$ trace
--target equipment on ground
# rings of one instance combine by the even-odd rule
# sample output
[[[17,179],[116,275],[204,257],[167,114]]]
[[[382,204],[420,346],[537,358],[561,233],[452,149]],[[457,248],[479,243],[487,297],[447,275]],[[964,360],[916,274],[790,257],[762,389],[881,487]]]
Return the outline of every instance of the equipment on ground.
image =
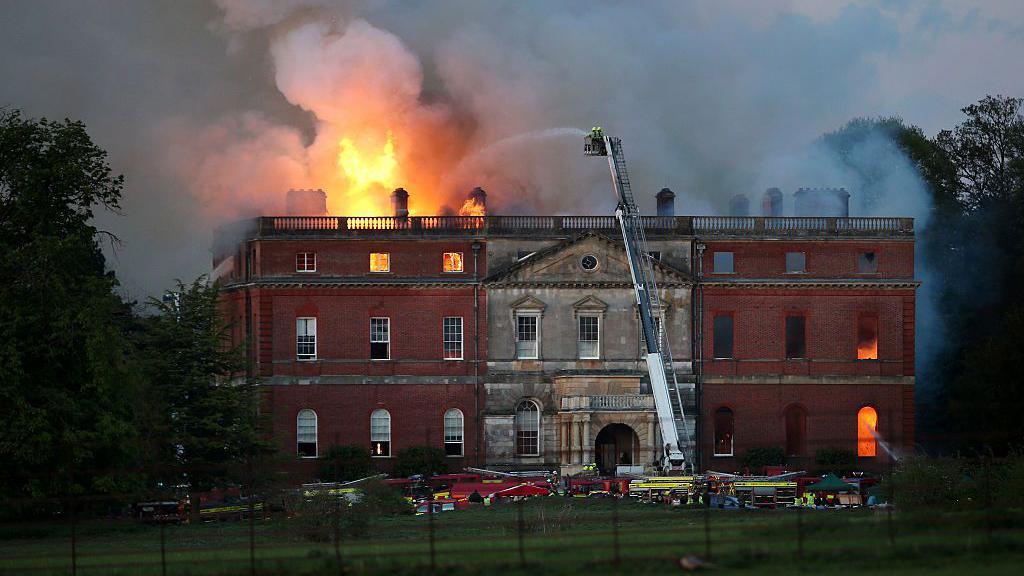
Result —
[[[662,310],[651,258],[646,242],[642,217],[633,199],[620,138],[606,136],[601,128],[595,127],[584,139],[584,156],[607,156],[613,187],[619,203],[615,214],[620,226],[639,311],[641,328],[646,346],[646,359],[662,437],[665,446],[661,469],[668,471],[693,471],[695,464],[691,455],[690,437],[668,341],[660,317],[656,321],[655,312]]]

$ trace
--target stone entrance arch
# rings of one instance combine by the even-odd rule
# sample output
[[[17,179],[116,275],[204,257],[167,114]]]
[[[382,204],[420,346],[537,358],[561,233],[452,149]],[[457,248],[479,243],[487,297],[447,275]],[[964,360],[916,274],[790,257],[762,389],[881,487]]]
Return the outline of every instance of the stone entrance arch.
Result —
[[[595,462],[602,474],[614,474],[617,465],[641,465],[641,445],[638,435],[630,426],[620,423],[612,423],[603,427],[599,432],[595,440]]]

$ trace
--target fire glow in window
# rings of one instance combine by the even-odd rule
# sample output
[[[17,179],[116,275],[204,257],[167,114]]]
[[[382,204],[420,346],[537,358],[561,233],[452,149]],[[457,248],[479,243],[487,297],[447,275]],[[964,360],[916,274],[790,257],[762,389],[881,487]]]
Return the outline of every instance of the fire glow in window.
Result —
[[[443,271],[447,273],[458,273],[464,271],[463,253],[459,252],[445,252],[443,255]]]
[[[391,437],[391,422],[390,413],[384,409],[376,409],[371,413],[370,426],[371,456],[375,457],[391,457],[390,447]]]
[[[872,457],[876,456],[877,439],[876,440],[877,421],[878,419],[876,410],[869,406],[865,406],[858,411],[857,419],[858,423],[858,442],[857,453],[859,457]]]
[[[370,272],[390,272],[390,253],[370,253],[369,268]]]
[[[858,360],[878,360],[878,317],[867,315],[860,315],[858,319],[857,336],[858,340],[857,355]]]

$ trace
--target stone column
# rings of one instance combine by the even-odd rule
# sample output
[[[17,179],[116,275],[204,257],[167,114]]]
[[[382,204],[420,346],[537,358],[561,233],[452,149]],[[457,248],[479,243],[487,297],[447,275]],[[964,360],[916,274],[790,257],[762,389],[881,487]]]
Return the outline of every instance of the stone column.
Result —
[[[591,428],[590,415],[586,415],[583,424],[583,430],[582,441],[581,443],[583,447],[583,464],[594,463],[594,445],[591,436]]]

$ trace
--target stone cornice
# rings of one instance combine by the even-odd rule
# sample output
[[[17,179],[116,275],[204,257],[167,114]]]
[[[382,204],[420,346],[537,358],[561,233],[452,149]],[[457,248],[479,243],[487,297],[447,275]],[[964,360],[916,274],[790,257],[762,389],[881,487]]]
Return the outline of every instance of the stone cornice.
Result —
[[[891,280],[883,279],[855,279],[845,278],[843,279],[736,279],[703,281],[699,284],[705,287],[728,288],[861,288],[886,289],[916,289],[921,285],[921,281],[900,279]]]

